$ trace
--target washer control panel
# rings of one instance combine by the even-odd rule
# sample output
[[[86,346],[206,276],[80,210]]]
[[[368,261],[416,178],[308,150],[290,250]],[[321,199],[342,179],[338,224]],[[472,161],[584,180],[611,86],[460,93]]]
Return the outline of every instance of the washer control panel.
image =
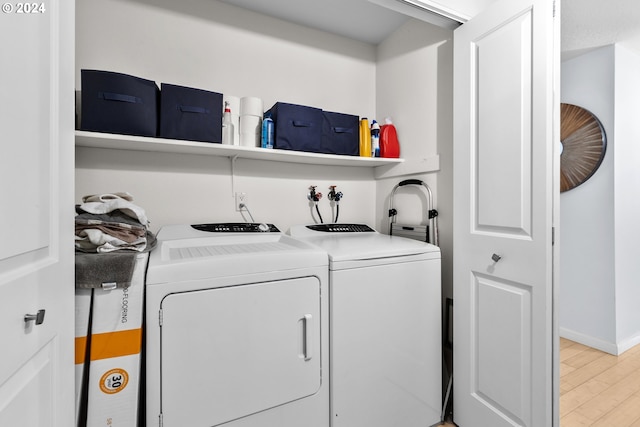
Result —
[[[314,225],[307,225],[306,227],[312,230],[321,232],[336,233],[349,233],[372,232],[376,232],[372,228],[365,224],[316,224]]]
[[[206,224],[195,224],[190,226],[198,231],[225,233],[237,233],[270,232],[281,232],[274,224],[260,223],[210,223]]]

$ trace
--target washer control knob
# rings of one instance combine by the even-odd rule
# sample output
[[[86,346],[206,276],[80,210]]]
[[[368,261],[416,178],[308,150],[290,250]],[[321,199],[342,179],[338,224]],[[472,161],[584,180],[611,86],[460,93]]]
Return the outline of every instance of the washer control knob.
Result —
[[[258,230],[262,232],[268,232],[270,229],[269,225],[265,223],[260,223],[258,226]]]

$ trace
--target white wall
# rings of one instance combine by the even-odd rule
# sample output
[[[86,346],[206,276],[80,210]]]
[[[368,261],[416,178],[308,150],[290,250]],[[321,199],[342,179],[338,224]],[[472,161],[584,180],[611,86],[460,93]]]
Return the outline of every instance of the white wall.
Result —
[[[375,185],[370,170],[358,168],[322,167],[285,163],[274,163],[240,159],[236,161],[234,179],[231,175],[231,159],[220,157],[151,153],[85,148],[77,148],[76,153],[76,195],[79,202],[82,195],[125,190],[133,194],[136,203],[145,209],[152,223],[150,228],[156,232],[162,225],[184,223],[221,222],[235,222],[250,221],[234,210],[234,191],[246,192],[248,196],[248,206],[256,222],[273,222],[284,232],[293,224],[312,223],[309,204],[306,198],[307,188],[310,184],[318,185],[318,190],[327,195],[329,185],[335,184],[346,195],[340,204],[340,221],[374,223]],[[328,223],[332,212],[325,196],[319,204],[324,221]]]
[[[636,196],[640,181],[637,163],[640,158],[640,132],[637,128],[640,93],[640,86],[637,76],[640,71],[640,55],[619,45],[612,45],[597,49],[562,63],[562,102],[575,104],[587,109],[601,120],[607,135],[607,150],[603,163],[595,174],[582,185],[561,195],[561,210],[560,323],[561,335],[614,354],[619,354],[640,342],[640,312],[637,307],[640,296],[640,265],[637,260],[637,243],[640,238],[640,228],[637,219],[640,215],[640,202]]]
[[[616,90],[615,129],[616,147],[614,151],[615,165],[615,210],[616,306],[616,340],[619,347],[623,351],[640,342],[640,311],[638,305],[640,301],[640,262],[638,262],[638,242],[640,242],[640,198],[637,193],[640,186],[640,174],[638,166],[640,159],[640,130],[638,126],[640,115],[640,52],[631,50],[625,46],[615,45],[615,72]]]
[[[77,69],[90,68],[122,72],[161,82],[201,88],[236,96],[256,96],[262,98],[266,109],[277,101],[301,103],[329,110],[372,117],[375,106],[375,46],[271,18],[214,0],[184,0],[177,2],[170,0],[85,0],[78,2],[76,16],[77,34],[76,49]],[[80,88],[80,76],[77,72],[76,83]]]
[[[375,47],[291,24],[211,0],[163,1],[109,1],[88,0],[77,3],[77,85],[80,89],[80,69],[91,68],[122,72],[161,82],[191,86],[238,96],[256,96],[262,98],[266,109],[276,101],[297,103],[364,116],[372,116],[375,106]],[[235,177],[231,178],[231,161],[226,158],[130,152],[82,148],[77,150],[76,193],[78,200],[85,194],[126,190],[133,194],[137,203],[146,209],[155,231],[164,224],[201,222],[244,221],[234,209],[234,190],[248,193],[248,205],[256,221],[273,222],[285,231],[291,224],[312,222],[306,197],[308,185],[317,185],[320,192],[327,194],[329,185],[335,184],[346,195],[341,203],[341,221],[374,223],[375,187],[369,168],[318,167],[237,159],[235,166]],[[332,215],[325,197],[320,205],[325,218]]]
[[[610,347],[615,343],[615,287],[613,238],[614,228],[613,206],[614,200],[613,188],[614,158],[614,55],[613,46],[608,46],[562,63],[561,72],[561,102],[580,106],[590,111],[602,122],[608,141],[606,154],[600,167],[590,179],[578,187],[561,194],[560,292],[559,325],[563,336],[570,334],[583,335],[593,340],[592,346],[599,342]]]
[[[405,88],[393,98],[400,100],[398,104],[377,101],[381,81],[376,47],[368,44],[293,24],[211,0],[186,0],[179,2],[168,0],[84,0],[77,5],[76,84],[80,90],[80,69],[97,69],[121,72],[161,82],[190,86],[237,96],[256,96],[262,98],[266,109],[276,101],[292,102],[371,118],[389,113],[396,120],[404,157],[437,155],[437,145],[446,125],[451,126],[450,111],[439,117],[434,99],[441,81],[443,68],[433,61],[451,61],[449,53],[442,54],[439,45],[443,30],[412,20],[399,38],[408,41],[413,33],[412,51],[388,49],[384,61],[419,65],[412,73],[402,77]],[[306,195],[310,184],[326,195],[329,185],[337,185],[344,197],[340,204],[340,222],[362,222],[382,226],[386,190],[377,185],[371,168],[316,166],[238,159],[231,177],[231,160],[226,158],[83,148],[78,148],[76,156],[76,195],[78,203],[82,195],[118,191],[131,191],[137,203],[146,209],[154,231],[166,223],[242,221],[241,215],[234,210],[233,191],[245,191],[249,198],[248,205],[256,221],[273,222],[284,230],[295,224],[312,222]],[[326,196],[319,205],[326,222],[332,215]],[[437,35],[425,38],[435,28]],[[429,175],[430,185],[438,183]],[[444,97],[451,90],[445,85]]]
[[[435,157],[439,158],[440,171],[432,173],[415,174],[379,180],[377,188],[378,207],[377,214],[379,229],[388,231],[388,207],[390,194],[394,186],[404,179],[415,178],[423,181],[432,189],[434,206],[439,210],[438,224],[442,257],[443,296],[452,298],[452,188],[453,174],[452,143],[453,49],[453,35],[451,31],[424,25],[418,21],[410,21],[378,46],[376,104],[379,119],[390,115],[397,126],[401,147],[401,157],[405,158],[405,164],[395,168],[411,170],[413,164],[425,163]],[[399,188],[393,203],[398,210],[397,223],[424,224],[428,205],[424,189],[414,186]]]

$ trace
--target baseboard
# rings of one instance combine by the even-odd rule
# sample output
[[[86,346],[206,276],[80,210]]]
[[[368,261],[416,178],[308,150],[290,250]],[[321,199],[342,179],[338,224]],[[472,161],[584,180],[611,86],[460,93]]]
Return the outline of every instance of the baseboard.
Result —
[[[559,336],[605,352],[614,355],[618,356],[632,348],[640,344],[640,333],[619,343],[612,343],[561,327],[559,330]]]
[[[560,327],[559,332],[560,337],[565,338],[570,340],[605,352],[614,355],[619,355],[619,346],[614,343],[612,343],[590,336],[564,328]]]
[[[640,333],[638,333],[638,334],[630,338],[625,340],[618,344],[618,354],[621,354],[639,344],[640,344]]]

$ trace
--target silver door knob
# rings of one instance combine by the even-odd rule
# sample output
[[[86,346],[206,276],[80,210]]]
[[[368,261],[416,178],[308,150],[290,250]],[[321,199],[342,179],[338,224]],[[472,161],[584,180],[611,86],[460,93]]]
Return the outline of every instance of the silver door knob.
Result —
[[[491,258],[493,261],[497,263],[497,262],[501,260],[502,257],[501,256],[494,253]]]
[[[33,321],[35,321],[35,325],[39,325],[43,323],[45,315],[45,309],[40,309],[42,310],[38,310],[37,314],[25,314],[24,319],[26,323]]]

